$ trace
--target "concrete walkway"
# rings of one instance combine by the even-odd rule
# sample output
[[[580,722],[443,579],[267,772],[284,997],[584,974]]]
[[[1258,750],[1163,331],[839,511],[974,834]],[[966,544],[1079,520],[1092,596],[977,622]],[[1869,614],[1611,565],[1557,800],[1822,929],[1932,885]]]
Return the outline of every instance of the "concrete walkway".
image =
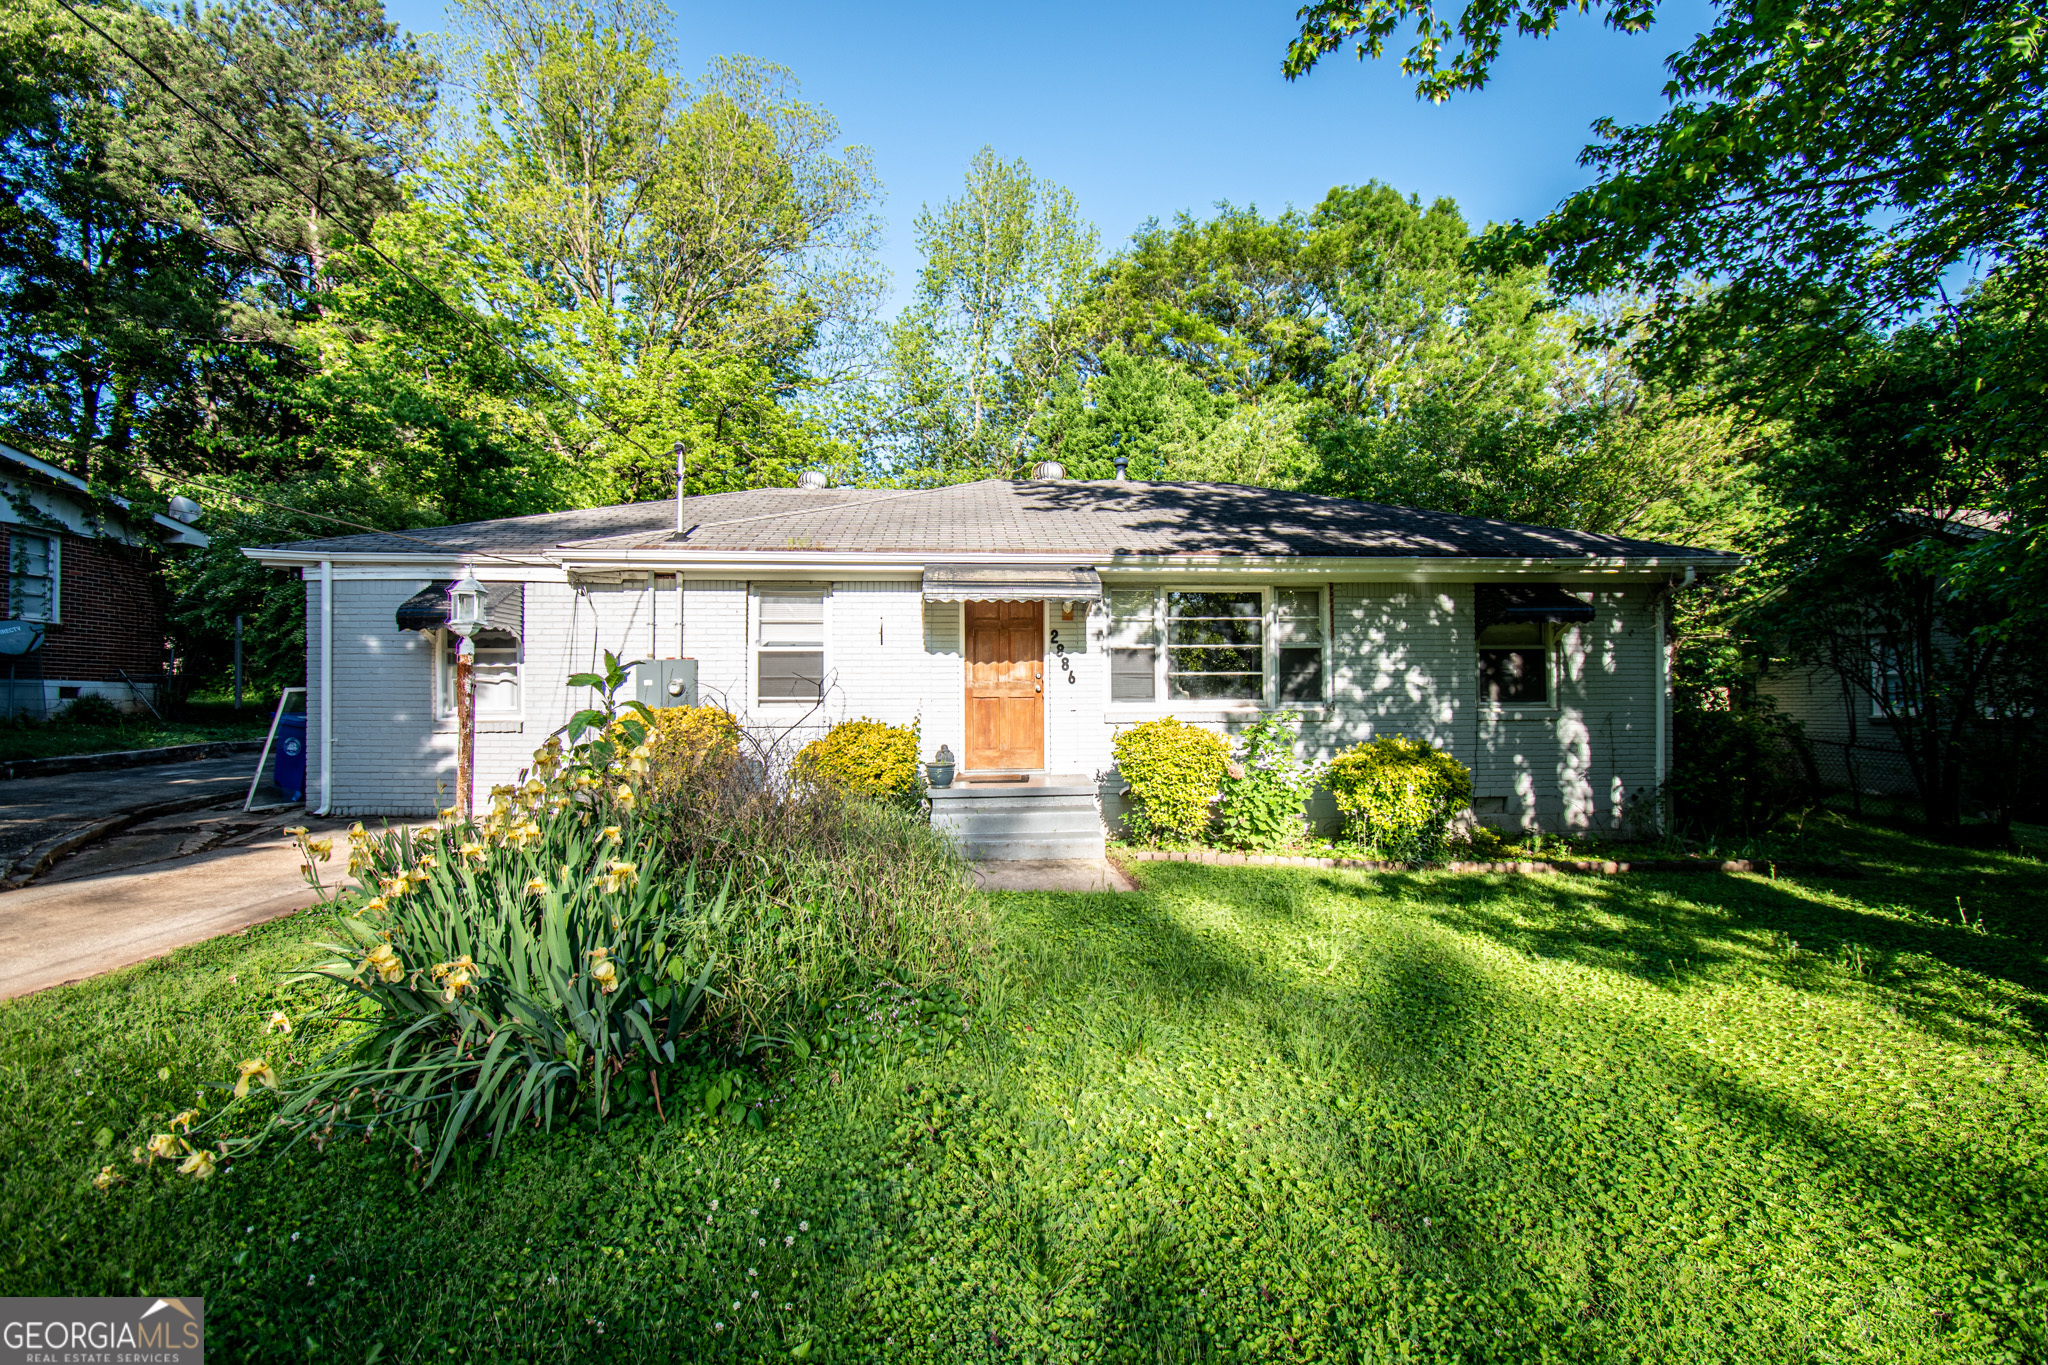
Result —
[[[171,861],[47,882],[0,895],[0,1000],[106,972],[284,915],[314,903],[317,894],[304,882],[295,842],[281,835],[281,820],[245,837],[247,842]],[[70,870],[62,863],[55,871],[60,877]]]
[[[1134,883],[1106,858],[1095,859],[994,860],[974,862],[972,866],[978,886],[984,891],[1068,891],[1072,892],[1131,891],[1136,889]]]

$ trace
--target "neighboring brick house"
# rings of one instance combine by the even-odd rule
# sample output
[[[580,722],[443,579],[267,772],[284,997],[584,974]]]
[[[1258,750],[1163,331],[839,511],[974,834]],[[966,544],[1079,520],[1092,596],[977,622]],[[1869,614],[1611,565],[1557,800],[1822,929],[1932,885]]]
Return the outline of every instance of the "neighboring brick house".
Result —
[[[0,443],[0,559],[7,571],[3,621],[33,625],[34,629],[0,630],[0,648],[37,645],[18,653],[0,653],[0,702],[9,714],[48,715],[81,696],[100,695],[125,710],[158,703],[166,668],[164,611],[153,547],[200,547],[209,543],[202,531],[166,516],[136,513],[124,498],[95,496],[75,474]]]
[[[1677,584],[1742,562],[1713,551],[1240,486],[1042,479],[919,490],[767,489],[387,534],[362,534],[244,551],[265,564],[302,572],[308,592],[309,780],[328,813],[427,813],[451,801],[457,737],[448,688],[452,643],[432,609],[466,567],[491,591],[494,628],[478,634],[477,790],[511,779],[534,748],[590,698],[566,680],[612,652],[627,660],[695,659],[698,691],[765,731],[803,730],[861,715],[919,727],[926,753],[945,743],[960,760],[964,791],[1001,783],[1085,806],[1094,849],[1122,809],[1110,742],[1122,727],[1164,715],[1229,733],[1273,709],[1297,716],[1304,756],[1320,759],[1374,735],[1403,734],[1440,743],[1474,769],[1479,818],[1523,828],[1615,830],[1647,803],[1665,775],[1670,731],[1664,600]]]

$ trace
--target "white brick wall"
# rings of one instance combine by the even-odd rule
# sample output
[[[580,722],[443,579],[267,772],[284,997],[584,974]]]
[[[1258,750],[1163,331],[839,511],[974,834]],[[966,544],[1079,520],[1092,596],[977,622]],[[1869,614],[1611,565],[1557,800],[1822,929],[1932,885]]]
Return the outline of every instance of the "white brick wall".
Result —
[[[1336,583],[1334,587],[1330,700],[1303,727],[1303,756],[1319,762],[1364,739],[1396,733],[1438,742],[1474,768],[1477,795],[1505,805],[1493,819],[1509,825],[1609,829],[1654,782],[1658,638],[1649,586],[1598,591],[1595,621],[1568,630],[1561,641],[1557,706],[1537,716],[1488,715],[1478,701],[1472,584]],[[745,580],[684,578],[679,605],[675,576],[661,576],[651,598],[644,578],[617,585],[527,583],[523,719],[479,726],[477,791],[511,779],[543,740],[592,697],[565,684],[570,672],[598,671],[607,648],[630,662],[654,653],[698,660],[700,694],[762,725],[790,724],[804,708],[759,704],[752,695],[752,596]],[[334,813],[426,814],[452,801],[455,738],[452,721],[433,717],[431,639],[395,628],[394,610],[426,580],[337,580],[335,590]],[[918,579],[832,583],[826,610],[827,697],[804,732],[863,715],[894,724],[920,723],[924,755],[945,743],[965,757],[961,607],[922,601]],[[1048,603],[1048,629],[1089,634],[1065,670],[1047,650],[1046,764],[1050,771],[1109,778],[1112,764],[1103,612],[1069,623]],[[317,793],[319,754],[318,581],[308,581],[310,786]],[[1325,793],[1311,810],[1326,822],[1334,813]]]

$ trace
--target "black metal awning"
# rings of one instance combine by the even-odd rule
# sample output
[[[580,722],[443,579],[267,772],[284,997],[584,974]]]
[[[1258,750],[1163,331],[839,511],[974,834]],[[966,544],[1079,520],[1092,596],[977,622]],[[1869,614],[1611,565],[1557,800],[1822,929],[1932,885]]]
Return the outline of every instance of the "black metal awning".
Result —
[[[412,595],[399,605],[394,616],[399,630],[429,631],[444,628],[448,622],[449,612],[448,591],[454,580],[436,580]],[[486,591],[485,629],[507,632],[524,638],[524,583],[487,583],[482,584]]]
[[[1059,601],[1096,602],[1104,595],[1099,575],[1093,568],[986,565],[928,565],[923,573],[923,596],[925,601]]]
[[[1590,603],[1570,594],[1553,584],[1480,584],[1475,591],[1476,630],[1482,631],[1493,625],[1556,622],[1585,622],[1594,619],[1594,608]]]

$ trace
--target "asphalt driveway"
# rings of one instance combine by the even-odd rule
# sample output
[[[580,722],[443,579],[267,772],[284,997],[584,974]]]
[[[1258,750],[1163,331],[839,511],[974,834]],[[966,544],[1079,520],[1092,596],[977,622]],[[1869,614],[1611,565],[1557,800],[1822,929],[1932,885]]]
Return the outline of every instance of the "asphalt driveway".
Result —
[[[8,865],[58,834],[84,827],[126,810],[210,796],[240,804],[260,755],[251,753],[180,763],[74,773],[0,781],[0,868]]]

